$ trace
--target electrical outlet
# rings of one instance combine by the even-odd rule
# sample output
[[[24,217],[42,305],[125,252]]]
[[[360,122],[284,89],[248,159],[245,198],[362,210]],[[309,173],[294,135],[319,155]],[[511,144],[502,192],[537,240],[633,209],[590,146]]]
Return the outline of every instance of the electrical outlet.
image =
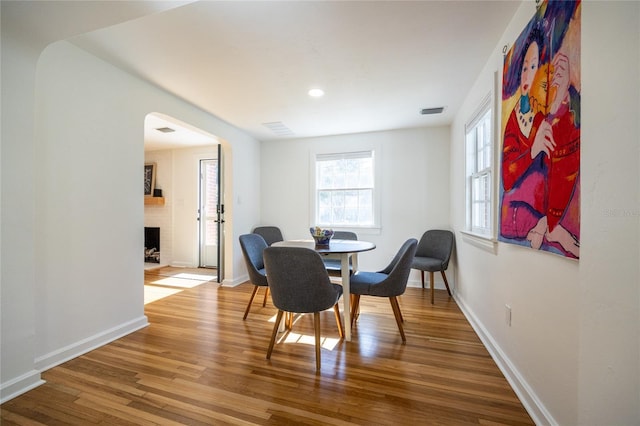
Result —
[[[508,326],[511,326],[511,318],[512,314],[510,305],[506,304],[505,307],[505,321]]]

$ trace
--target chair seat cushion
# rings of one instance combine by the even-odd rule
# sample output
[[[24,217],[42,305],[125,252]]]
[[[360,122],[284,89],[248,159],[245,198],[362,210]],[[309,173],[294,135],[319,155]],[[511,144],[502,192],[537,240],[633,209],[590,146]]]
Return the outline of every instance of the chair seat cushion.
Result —
[[[425,271],[434,272],[443,270],[443,263],[441,259],[432,258],[428,257],[421,257],[415,256],[412,262],[411,268]]]
[[[376,272],[372,272],[358,271],[350,277],[350,293],[362,295],[376,295],[373,287],[388,278],[387,274]]]
[[[323,259],[324,264],[326,269],[330,276],[340,276],[342,271],[341,266],[341,261],[338,259]],[[349,267],[350,273],[353,273],[352,265],[350,263]]]
[[[334,270],[341,271],[341,261],[338,259],[323,259],[324,264],[327,270]]]

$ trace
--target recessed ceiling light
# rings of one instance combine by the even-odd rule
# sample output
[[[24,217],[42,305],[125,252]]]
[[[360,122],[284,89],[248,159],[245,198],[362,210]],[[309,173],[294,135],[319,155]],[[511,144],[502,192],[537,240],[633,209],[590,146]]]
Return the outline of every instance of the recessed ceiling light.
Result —
[[[320,89],[315,88],[308,91],[309,96],[314,97],[321,97],[324,95],[324,91]]]

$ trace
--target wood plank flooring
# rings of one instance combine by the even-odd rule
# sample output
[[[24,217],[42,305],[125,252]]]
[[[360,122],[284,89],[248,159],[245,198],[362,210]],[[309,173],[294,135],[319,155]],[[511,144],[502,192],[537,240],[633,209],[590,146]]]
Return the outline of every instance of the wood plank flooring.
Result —
[[[277,342],[270,361],[265,358],[276,310],[269,300],[263,308],[261,289],[245,322],[241,319],[253,286],[248,282],[234,288],[222,287],[212,281],[197,285],[182,280],[200,281],[191,274],[213,275],[210,270],[164,269],[146,272],[146,283],[181,290],[147,304],[145,308],[150,326],[42,373],[45,384],[1,405],[1,425],[174,425],[303,425],[529,425],[533,422],[453,300],[448,298],[446,291],[436,291],[436,304],[430,305],[429,291],[410,287],[400,300],[408,343],[403,346],[388,299],[362,296],[360,317],[354,328],[352,342],[340,341],[332,309],[321,314],[323,342],[321,371],[316,375],[313,340],[313,315],[297,315],[292,332]]]

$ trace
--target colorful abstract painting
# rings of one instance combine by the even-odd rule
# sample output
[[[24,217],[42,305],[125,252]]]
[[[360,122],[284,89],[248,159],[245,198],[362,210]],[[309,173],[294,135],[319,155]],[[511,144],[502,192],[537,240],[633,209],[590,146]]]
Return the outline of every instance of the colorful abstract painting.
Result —
[[[531,20],[505,56],[503,71],[501,133],[502,131],[499,240],[550,252],[570,258],[578,259],[580,250],[580,67],[581,2],[564,0],[542,2]]]

